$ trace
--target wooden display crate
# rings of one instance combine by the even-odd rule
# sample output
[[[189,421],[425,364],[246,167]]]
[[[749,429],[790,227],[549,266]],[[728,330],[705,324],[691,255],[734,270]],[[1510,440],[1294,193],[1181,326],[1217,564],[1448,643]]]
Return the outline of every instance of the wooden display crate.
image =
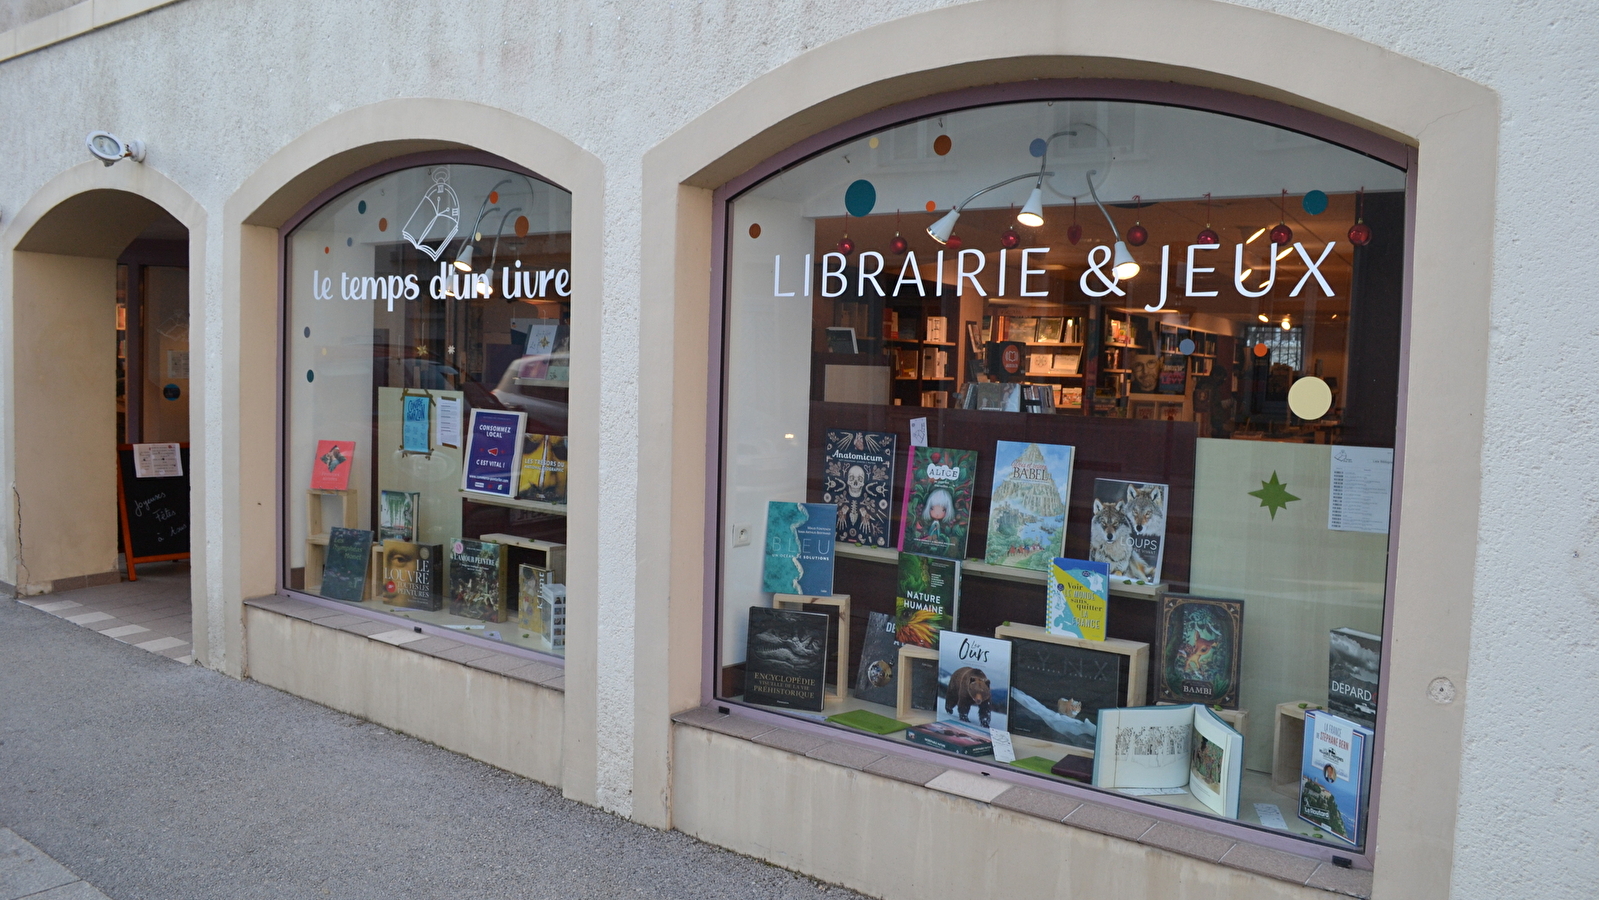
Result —
[[[341,497],[341,528],[357,528],[359,523],[359,512],[356,488],[346,490],[312,489],[307,492],[307,529],[304,577],[305,591],[319,595],[326,558],[326,549],[330,539],[331,529],[324,526],[324,499],[329,496]]]
[[[912,685],[910,676],[912,659],[934,660],[935,666],[938,659],[938,650],[910,644],[900,646],[898,657],[896,676],[897,680],[896,709],[896,718],[904,721],[916,713],[911,709]],[[937,700],[935,696],[935,714],[936,712]]]
[[[829,692],[824,689],[824,696],[831,696],[838,699],[848,698],[848,665],[850,650],[850,594],[839,594],[821,596],[774,594],[774,608],[804,611],[804,605],[832,606],[838,609],[836,683],[836,692]]]
[[[1299,792],[1299,780],[1302,767],[1305,715],[1308,710],[1321,709],[1319,705],[1304,700],[1278,704],[1275,708],[1271,781],[1272,790],[1297,799]]]
[[[1145,705],[1149,659],[1149,647],[1148,643],[1112,638],[1100,641],[1071,636],[1052,634],[1042,627],[1016,623],[1007,623],[995,628],[994,637],[1000,639],[1023,639],[1082,648],[1126,656],[1129,662],[1126,692],[1123,705],[1133,707]]]

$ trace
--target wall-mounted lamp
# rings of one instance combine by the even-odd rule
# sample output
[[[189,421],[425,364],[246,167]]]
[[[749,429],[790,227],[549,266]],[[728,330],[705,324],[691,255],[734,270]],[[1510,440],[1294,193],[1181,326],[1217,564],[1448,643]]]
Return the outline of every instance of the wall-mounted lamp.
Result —
[[[1034,186],[1024,206],[1017,216],[1017,221],[1025,226],[1038,227],[1044,223],[1043,214],[1041,186]]]
[[[1132,279],[1140,272],[1140,266],[1132,256],[1124,240],[1117,239],[1114,244],[1113,273],[1118,280]],[[1092,181],[1093,176],[1097,174],[1097,170],[1088,170],[1086,178],[1091,196],[1110,226],[1113,235],[1118,233],[1116,226],[1098,197]]]
[[[90,153],[108,167],[125,158],[142,163],[147,155],[144,143],[139,140],[125,141],[106,131],[90,132],[86,139],[86,144]]]
[[[471,272],[473,268],[472,263],[474,248],[472,240],[467,240],[464,244],[453,263],[454,267],[458,270],[464,273]]]
[[[976,191],[927,228],[928,235],[940,244],[947,244],[963,209],[978,196],[1002,186],[1022,180],[1052,176],[1054,172],[1041,172],[1020,175],[1000,181]],[[1035,226],[1042,224],[1041,190],[1035,186],[1033,193],[1018,219],[1022,224]],[[1036,200],[1036,221],[1029,221],[1026,217],[1031,209],[1035,209]]]
[[[463,272],[471,272],[473,268],[472,264],[474,243],[481,239],[480,229],[482,220],[490,204],[490,197],[496,195],[498,187],[512,183],[513,179],[507,178],[499,181],[485,194],[471,232],[472,236],[465,242],[454,263],[455,268]]]

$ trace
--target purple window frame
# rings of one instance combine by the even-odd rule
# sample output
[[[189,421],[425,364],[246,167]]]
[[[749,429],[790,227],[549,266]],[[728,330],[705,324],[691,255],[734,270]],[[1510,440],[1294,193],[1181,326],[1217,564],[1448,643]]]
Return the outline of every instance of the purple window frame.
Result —
[[[278,229],[277,405],[276,492],[278,499],[276,537],[276,594],[374,621],[395,624],[397,628],[409,628],[418,633],[435,636],[564,668],[566,658],[429,624],[420,623],[287,587],[289,510],[290,506],[286,474],[288,462],[287,358],[292,329],[289,322],[290,236],[303,222],[345,192],[383,176],[401,170],[440,165],[468,165],[490,167],[526,176],[572,194],[570,189],[523,166],[484,151],[448,150],[405,154],[366,167],[343,178],[314,196]]]
[[[1391,648],[1404,465],[1411,321],[1417,150],[1410,146],[1340,120],[1275,101],[1197,86],[1132,80],[1087,78],[1042,80],[962,89],[909,101],[862,115],[789,146],[713,191],[712,283],[709,299],[709,337],[714,359],[707,382],[707,467],[701,703],[728,713],[882,751],[884,740],[719,698],[722,535],[725,531],[722,498],[725,473],[723,447],[727,413],[724,386],[728,364],[725,324],[728,302],[726,278],[731,238],[728,211],[734,199],[770,176],[861,135],[938,114],[979,107],[1042,100],[1086,100],[1135,102],[1205,111],[1294,131],[1361,153],[1405,171],[1405,224],[1395,456],[1382,632],[1384,647]],[[1241,841],[1332,863],[1372,870],[1377,843],[1388,691],[1380,693],[1365,843],[1361,852],[1103,790],[1044,779],[1022,773],[1009,766],[984,763],[907,744],[891,744],[895,753],[1019,785],[1107,805],[1161,821],[1189,826]],[[1379,683],[1388,684],[1392,653],[1388,648],[1382,656]]]

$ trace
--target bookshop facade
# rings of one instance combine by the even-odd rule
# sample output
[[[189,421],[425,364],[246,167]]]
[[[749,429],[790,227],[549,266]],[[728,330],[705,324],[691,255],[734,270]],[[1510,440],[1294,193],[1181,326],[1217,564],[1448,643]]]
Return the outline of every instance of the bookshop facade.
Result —
[[[281,54],[322,48],[262,31],[242,12],[186,0],[0,61],[0,108],[44,78],[77,89],[89,60],[126,49],[224,44],[234,72],[157,54],[155,86],[106,123],[68,112],[50,129],[19,113],[0,158],[30,159],[0,191],[0,351],[7,351],[0,464],[18,490],[14,510],[0,504],[0,578],[28,594],[86,584],[118,568],[111,482],[114,449],[88,415],[51,447],[23,426],[97,390],[116,301],[113,260],[157,218],[188,234],[184,361],[195,662],[292,692],[549,784],[575,799],[876,896],[1459,897],[1519,864],[1494,843],[1496,817],[1533,803],[1483,774],[1492,727],[1467,720],[1467,673],[1534,688],[1503,660],[1473,656],[1472,631],[1506,619],[1477,583],[1500,572],[1479,548],[1490,480],[1490,301],[1494,272],[1502,89],[1396,53],[1407,32],[1368,35],[1212,0],[988,0],[905,13],[854,8],[764,56],[686,3],[616,22],[582,4],[550,26],[443,18],[432,38],[453,62],[395,71],[417,48],[387,33],[301,84],[271,78]],[[140,129],[141,150],[107,163],[54,149],[58,130]],[[204,76],[225,108],[195,123],[176,87]],[[1559,758],[1550,724],[1529,721],[1529,772]],[[256,121],[259,146],[241,146],[219,122]],[[783,33],[784,17],[751,9],[757,31]],[[362,32],[367,13],[320,10]],[[1550,801],[1576,822],[1593,815],[1570,801]],[[1534,529],[1503,501],[1492,514]],[[53,340],[83,355],[44,359]]]

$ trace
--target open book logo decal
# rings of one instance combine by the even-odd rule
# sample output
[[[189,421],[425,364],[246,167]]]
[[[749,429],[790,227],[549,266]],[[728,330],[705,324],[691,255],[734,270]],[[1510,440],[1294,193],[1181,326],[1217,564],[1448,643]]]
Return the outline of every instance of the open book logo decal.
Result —
[[[460,218],[460,203],[457,195],[449,183],[449,168],[441,166],[431,172],[433,184],[425,191],[416,208],[401,230],[404,238],[432,260],[437,261],[446,246],[459,230]]]

